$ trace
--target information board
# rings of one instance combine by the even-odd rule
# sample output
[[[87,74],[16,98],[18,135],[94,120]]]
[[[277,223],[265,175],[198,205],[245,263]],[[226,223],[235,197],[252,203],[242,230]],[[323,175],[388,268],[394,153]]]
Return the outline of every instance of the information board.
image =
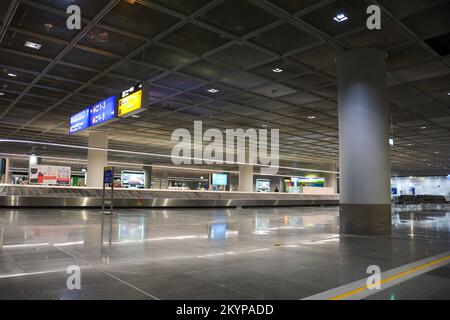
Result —
[[[70,119],[70,125],[69,134],[74,134],[91,127],[100,125],[105,123],[115,118],[116,116],[116,97],[112,96],[95,104],[95,105],[89,107],[74,115]]]
[[[105,167],[104,170],[104,184],[112,184],[113,182],[114,177],[113,176],[113,168],[111,167]]]
[[[91,127],[100,125],[112,120],[115,119],[128,117],[143,111],[147,101],[148,101],[148,87],[140,83],[122,92],[118,101],[115,95],[99,102],[92,106],[81,111],[70,117],[70,123],[69,134],[74,134]]]
[[[90,112],[90,108],[86,108],[80,112],[70,117],[70,125],[69,134],[73,134],[86,129],[90,126],[90,118],[89,116]]]
[[[89,115],[90,126],[98,125],[106,122],[114,118],[116,113],[116,98],[117,97],[113,96],[100,102],[94,105],[90,109],[90,117]]]
[[[118,102],[118,117],[125,117],[130,116],[139,112],[140,112],[143,106],[143,102],[145,102],[145,97],[147,96],[145,92],[144,87],[141,83],[137,85],[132,87],[122,92],[121,97]]]

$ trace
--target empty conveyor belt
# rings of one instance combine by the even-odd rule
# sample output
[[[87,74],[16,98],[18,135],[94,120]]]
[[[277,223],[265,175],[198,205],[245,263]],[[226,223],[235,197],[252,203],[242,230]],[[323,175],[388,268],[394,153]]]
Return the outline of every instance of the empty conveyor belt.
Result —
[[[339,205],[339,194],[297,194],[275,193],[252,193],[230,192],[184,191],[158,190],[143,190],[115,189],[114,194],[114,207],[146,207],[252,207],[265,206],[269,207],[284,206],[302,206]],[[34,186],[0,185],[0,207],[102,207],[102,188],[88,188],[45,186]],[[109,198],[110,194],[108,190],[105,197]]]

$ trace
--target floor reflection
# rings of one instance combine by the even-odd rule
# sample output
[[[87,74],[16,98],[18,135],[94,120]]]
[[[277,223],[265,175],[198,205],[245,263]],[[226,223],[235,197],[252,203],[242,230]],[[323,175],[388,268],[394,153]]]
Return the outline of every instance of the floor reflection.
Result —
[[[393,210],[393,236],[376,238],[339,237],[338,207],[294,208],[148,210],[118,210],[112,218],[112,230],[109,234],[110,216],[104,216],[103,242],[101,236],[101,216],[94,210],[0,210],[0,299],[12,298],[23,299],[155,299],[299,299],[364,277],[368,265],[377,264],[386,269],[438,253],[449,250],[450,212],[440,210]],[[81,291],[69,291],[65,285],[65,267],[78,264],[82,268],[84,283]]]

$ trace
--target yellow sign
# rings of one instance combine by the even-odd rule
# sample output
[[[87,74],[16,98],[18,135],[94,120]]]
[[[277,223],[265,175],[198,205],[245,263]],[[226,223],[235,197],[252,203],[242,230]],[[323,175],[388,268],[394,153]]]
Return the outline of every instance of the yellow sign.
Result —
[[[118,116],[120,117],[128,114],[136,110],[141,108],[142,104],[142,90],[140,90],[136,92],[119,100],[118,105]]]

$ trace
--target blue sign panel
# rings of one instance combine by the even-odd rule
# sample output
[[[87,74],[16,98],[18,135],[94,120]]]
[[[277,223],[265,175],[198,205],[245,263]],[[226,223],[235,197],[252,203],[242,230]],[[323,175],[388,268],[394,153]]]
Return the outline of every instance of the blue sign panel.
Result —
[[[116,97],[112,96],[74,115],[70,119],[70,126],[69,133],[73,134],[88,128],[94,126],[104,123],[116,117]]]
[[[69,133],[72,134],[88,128],[90,124],[89,118],[90,108],[88,108],[74,115],[70,118],[70,126]]]
[[[109,184],[113,183],[113,172],[112,167],[105,167],[104,170],[104,184]]]
[[[90,107],[90,126],[94,126],[105,122],[110,120],[114,118],[116,113],[116,98],[117,97],[113,96],[104,100]]]

